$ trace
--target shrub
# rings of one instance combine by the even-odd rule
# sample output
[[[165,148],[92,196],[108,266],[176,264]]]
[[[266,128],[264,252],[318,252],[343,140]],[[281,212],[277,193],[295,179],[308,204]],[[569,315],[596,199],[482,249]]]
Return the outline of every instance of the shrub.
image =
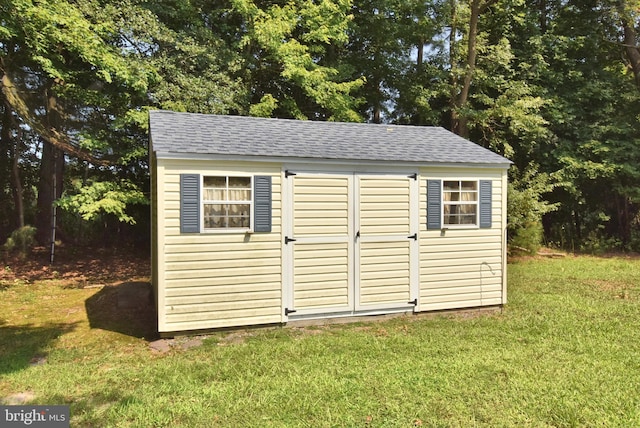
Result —
[[[508,187],[508,227],[507,225],[510,250],[514,252],[527,252],[535,255],[541,246],[543,237],[542,216],[547,213],[557,209],[557,205],[551,204],[543,199],[543,194],[550,192],[556,185],[548,174],[538,173],[536,166],[532,164],[525,171],[520,174],[518,170],[514,168],[512,179]]]
[[[525,222],[522,226],[515,231],[509,242],[511,252],[515,252],[517,253],[521,252],[534,255],[540,249],[543,236],[543,228],[540,222],[533,222]]]
[[[13,231],[7,240],[4,245],[5,250],[9,252],[15,252],[24,257],[29,254],[35,245],[35,240],[36,228],[32,226],[26,225]]]

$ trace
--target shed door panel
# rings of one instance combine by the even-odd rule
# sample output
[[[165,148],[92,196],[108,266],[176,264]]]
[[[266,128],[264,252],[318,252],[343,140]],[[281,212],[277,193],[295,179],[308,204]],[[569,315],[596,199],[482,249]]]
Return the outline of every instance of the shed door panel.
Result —
[[[319,174],[304,175],[300,174],[289,178],[293,180],[292,203],[293,207],[292,226],[294,242],[288,245],[293,245],[293,306],[299,315],[349,310],[353,306],[350,276],[350,209],[349,192],[351,177]]]
[[[320,244],[296,243],[294,254],[294,306],[298,312],[326,312],[340,308],[345,311],[349,306],[349,293],[348,244],[344,243],[326,243]]]
[[[368,305],[389,307],[406,306],[410,299],[410,242],[361,242],[360,246],[359,275],[359,306],[363,309]]]
[[[411,178],[404,176],[358,176],[358,229],[360,233],[356,249],[356,282],[357,310],[395,308],[409,307],[411,298],[411,272],[412,246],[415,242],[410,236],[417,232],[412,230],[411,211]]]

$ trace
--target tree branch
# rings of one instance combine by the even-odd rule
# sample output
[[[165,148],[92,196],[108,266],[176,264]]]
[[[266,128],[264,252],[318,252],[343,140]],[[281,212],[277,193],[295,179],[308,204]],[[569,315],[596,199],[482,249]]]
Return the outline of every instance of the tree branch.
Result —
[[[0,89],[8,106],[21,117],[24,122],[37,132],[44,141],[61,150],[68,154],[91,163],[102,166],[106,166],[112,163],[108,160],[96,157],[87,151],[74,145],[71,141],[68,136],[58,131],[54,128],[45,126],[31,114],[27,105],[9,76],[5,71],[0,69],[2,76],[0,80]]]

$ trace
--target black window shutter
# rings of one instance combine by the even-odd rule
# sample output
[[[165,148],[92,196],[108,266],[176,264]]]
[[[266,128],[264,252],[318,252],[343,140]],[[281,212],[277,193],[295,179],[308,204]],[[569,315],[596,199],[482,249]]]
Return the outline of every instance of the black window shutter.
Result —
[[[442,184],[441,180],[427,180],[427,230],[441,229],[441,200]]]
[[[254,232],[271,232],[272,228],[272,176],[254,176]]]
[[[480,217],[479,223],[480,228],[492,228],[492,181],[488,180],[480,180],[480,186],[479,203]]]
[[[180,174],[180,233],[198,233],[200,230],[200,174]]]

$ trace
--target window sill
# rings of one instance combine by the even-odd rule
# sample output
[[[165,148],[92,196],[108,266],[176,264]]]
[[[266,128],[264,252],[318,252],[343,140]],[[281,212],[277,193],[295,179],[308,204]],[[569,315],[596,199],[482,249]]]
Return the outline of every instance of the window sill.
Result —
[[[255,232],[251,229],[247,228],[221,228],[219,229],[201,229],[201,234],[252,234]]]
[[[443,225],[440,229],[444,231],[449,230],[475,230],[481,228],[477,225]]]

